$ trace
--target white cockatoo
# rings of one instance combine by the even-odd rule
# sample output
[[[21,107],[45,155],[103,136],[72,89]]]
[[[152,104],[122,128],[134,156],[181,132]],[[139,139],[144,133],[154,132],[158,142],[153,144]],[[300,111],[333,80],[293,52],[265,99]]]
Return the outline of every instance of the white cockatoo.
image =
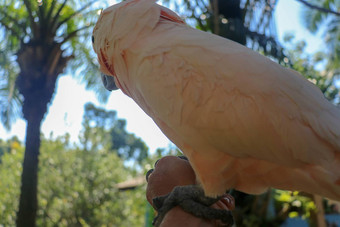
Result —
[[[270,187],[289,190],[298,190],[320,195],[340,201],[340,110],[326,100],[318,88],[298,73],[286,68],[255,52],[230,40],[188,27],[177,14],[166,8],[156,4],[156,0],[128,0],[107,8],[102,13],[93,31],[93,47],[98,56],[102,73],[112,76],[117,87],[134,100],[154,121],[169,139],[175,143],[188,158],[199,182],[207,196],[217,196],[232,188],[251,194],[261,193]]]

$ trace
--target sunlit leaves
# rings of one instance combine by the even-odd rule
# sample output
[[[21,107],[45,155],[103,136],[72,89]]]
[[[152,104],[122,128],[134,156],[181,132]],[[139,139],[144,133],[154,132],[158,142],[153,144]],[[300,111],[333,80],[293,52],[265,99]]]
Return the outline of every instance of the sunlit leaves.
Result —
[[[0,225],[2,224],[5,226],[15,226],[16,208],[18,205],[18,200],[20,189],[20,181],[21,171],[22,167],[21,164],[23,157],[23,147],[16,141],[10,141],[4,142],[0,140],[0,150],[5,151],[0,157],[1,162],[0,163]]]
[[[296,191],[293,192],[280,190],[275,190],[274,199],[275,197],[276,205],[277,207],[281,207],[281,212],[287,212],[289,217],[291,218],[296,217],[302,217],[303,219],[307,219],[311,217],[312,213],[315,213],[316,206],[312,199],[310,197],[302,196]]]
[[[70,225],[74,225],[81,220],[91,226],[97,226],[101,224],[105,224],[101,217],[96,216],[102,212],[108,212],[114,215],[104,221],[108,223],[113,223],[117,222],[115,216],[121,216],[120,207],[115,205],[119,200],[120,196],[115,185],[127,178],[128,173],[124,168],[121,160],[113,153],[107,150],[89,151],[78,149],[65,150],[65,145],[60,141],[50,142],[42,144],[41,167],[39,178],[41,184],[39,184],[41,201],[39,216],[43,218],[49,217],[51,223],[57,223],[61,221]]]
[[[66,226],[75,226],[80,223],[84,226],[142,226],[144,222],[144,216],[146,204],[145,193],[145,189],[143,185],[132,191],[119,191],[116,184],[135,176],[135,171],[123,166],[123,160],[118,157],[117,154],[105,148],[97,150],[86,150],[76,147],[70,148],[67,135],[53,140],[43,139],[41,150],[39,174],[39,208],[38,213],[37,226],[53,226],[57,225]],[[23,146],[15,140],[5,142],[0,140],[0,177],[0,225],[9,226],[14,226],[18,202],[20,185],[21,165],[23,154]]]
[[[327,60],[327,53],[323,52],[318,52],[312,55],[305,52],[306,43],[303,41],[295,41],[293,34],[287,34],[284,39],[288,47],[286,51],[287,54],[290,59],[292,68],[300,73],[310,81],[319,87],[324,94],[326,98],[336,104],[340,103],[339,96],[339,88],[335,86],[335,75],[333,69],[326,66],[330,63]]]

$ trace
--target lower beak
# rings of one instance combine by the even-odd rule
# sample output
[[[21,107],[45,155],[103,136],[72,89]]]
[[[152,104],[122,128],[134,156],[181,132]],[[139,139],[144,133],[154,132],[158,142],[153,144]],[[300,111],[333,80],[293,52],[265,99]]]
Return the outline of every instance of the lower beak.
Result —
[[[101,74],[101,78],[104,86],[107,90],[111,91],[113,90],[117,90],[118,88],[115,83],[114,78],[113,76],[105,75],[106,74]]]

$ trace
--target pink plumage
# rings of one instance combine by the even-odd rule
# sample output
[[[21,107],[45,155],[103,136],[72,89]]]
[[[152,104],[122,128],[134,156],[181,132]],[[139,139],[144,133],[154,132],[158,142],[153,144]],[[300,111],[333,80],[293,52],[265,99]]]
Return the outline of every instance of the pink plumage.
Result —
[[[161,129],[183,152],[189,159],[195,171],[197,178],[208,196],[222,195],[227,189],[233,188],[248,193],[261,193],[269,187],[291,190],[299,190],[340,200],[340,110],[326,100],[318,88],[296,72],[285,68],[257,53],[232,41],[188,27],[173,11],[156,4],[154,0],[127,0],[103,11],[94,30],[94,49],[98,56],[102,73],[114,76],[117,86],[137,103],[155,122]]]

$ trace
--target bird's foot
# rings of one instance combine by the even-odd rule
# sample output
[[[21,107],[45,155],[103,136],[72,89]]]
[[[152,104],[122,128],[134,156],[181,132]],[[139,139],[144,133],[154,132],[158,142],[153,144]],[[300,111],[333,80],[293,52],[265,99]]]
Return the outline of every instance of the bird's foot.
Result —
[[[222,209],[217,209],[209,207],[218,201],[223,197],[212,198],[205,196],[202,188],[198,185],[187,185],[185,186],[176,186],[171,193],[163,196],[155,197],[153,200],[153,204],[158,213],[156,217],[153,222],[153,225],[158,226],[160,225],[167,212],[176,206],[180,206],[184,211],[192,214],[197,217],[210,220],[220,220],[223,224],[223,226],[233,226],[233,218],[230,210]]]

